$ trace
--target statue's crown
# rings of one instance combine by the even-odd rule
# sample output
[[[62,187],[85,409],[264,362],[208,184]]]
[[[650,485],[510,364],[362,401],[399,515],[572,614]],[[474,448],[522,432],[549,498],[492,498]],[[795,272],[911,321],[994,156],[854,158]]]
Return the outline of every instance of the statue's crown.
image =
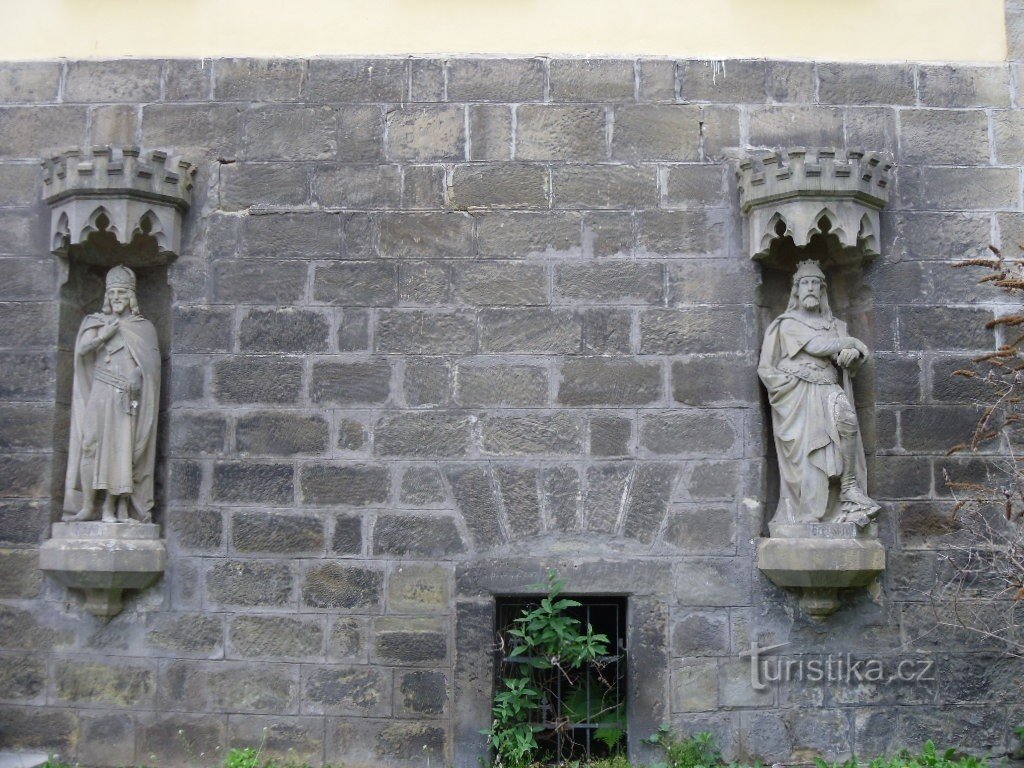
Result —
[[[136,278],[134,272],[130,269],[122,265],[113,267],[109,270],[106,276],[106,288],[109,289],[116,287],[128,288],[134,291],[136,288]]]
[[[819,264],[816,260],[810,259],[802,261],[797,264],[797,268],[792,279],[794,283],[805,277],[817,277],[824,281],[826,280],[825,274],[821,269]]]

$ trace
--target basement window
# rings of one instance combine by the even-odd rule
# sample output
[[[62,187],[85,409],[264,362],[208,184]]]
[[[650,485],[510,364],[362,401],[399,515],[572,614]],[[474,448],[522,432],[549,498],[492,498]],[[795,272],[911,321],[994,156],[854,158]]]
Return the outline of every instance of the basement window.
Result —
[[[625,597],[562,595],[558,598],[574,600],[581,605],[566,610],[566,614],[581,622],[581,631],[589,624],[595,633],[607,636],[608,654],[576,670],[558,668],[533,671],[534,679],[542,691],[542,708],[534,724],[541,728],[534,734],[540,748],[538,758],[542,763],[553,764],[569,761],[597,759],[626,752],[626,690],[627,668],[626,619],[627,602]],[[503,689],[502,679],[519,676],[529,661],[522,656],[509,656],[516,639],[509,634],[517,618],[539,606],[541,596],[509,596],[496,598],[496,617],[497,645],[495,669],[495,690]]]

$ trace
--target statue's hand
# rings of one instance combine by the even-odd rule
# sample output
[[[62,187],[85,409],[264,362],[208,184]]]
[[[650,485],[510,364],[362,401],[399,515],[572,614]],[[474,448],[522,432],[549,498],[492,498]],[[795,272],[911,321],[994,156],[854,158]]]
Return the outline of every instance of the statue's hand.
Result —
[[[854,347],[847,347],[839,352],[837,356],[837,363],[844,368],[848,368],[858,360],[861,354],[859,350]]]
[[[133,369],[131,376],[130,384],[133,396],[137,396],[138,393],[141,392],[143,380],[142,370],[137,367]]]
[[[119,319],[116,318],[105,325],[99,333],[100,338],[104,341],[108,341],[117,333],[119,326]]]

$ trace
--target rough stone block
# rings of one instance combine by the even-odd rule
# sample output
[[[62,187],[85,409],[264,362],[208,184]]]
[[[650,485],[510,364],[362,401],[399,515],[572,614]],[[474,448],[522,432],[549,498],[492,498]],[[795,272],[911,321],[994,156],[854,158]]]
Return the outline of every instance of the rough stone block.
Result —
[[[904,449],[911,452],[944,454],[953,447],[969,440],[977,426],[982,414],[981,408],[974,406],[932,406],[901,409],[900,413],[901,433],[901,443]]]
[[[172,712],[168,713],[146,713],[137,719],[136,727],[137,753],[169,765],[185,765],[196,754],[216,754],[216,749],[225,743],[227,716],[195,715]],[[187,734],[187,738],[182,738],[182,734]]]
[[[190,152],[206,157],[234,159],[241,148],[240,128],[244,114],[242,105],[210,104],[153,104],[143,107],[141,136],[144,145],[172,147],[181,152]]]
[[[3,663],[0,667],[0,683],[4,692],[2,698],[9,701],[24,700],[38,700],[45,692],[47,677],[45,659],[41,657],[8,654],[3,656]]]
[[[197,655],[208,657],[222,654],[224,634],[221,617],[202,614],[164,614],[151,615],[147,624],[146,641],[148,646],[173,655]]]
[[[904,207],[913,209],[952,210],[985,210],[1016,209],[1020,203],[1020,192],[1015,168],[971,168],[931,167],[923,166],[908,168],[901,176],[900,198]]]
[[[119,145],[131,145],[136,142],[139,120],[139,110],[135,105],[123,104],[116,105],[105,105],[92,108],[91,113],[91,121],[89,135],[90,143],[94,145],[108,144]]]
[[[550,100],[557,102],[597,102],[634,101],[635,75],[633,60],[620,59],[552,59],[549,64]]]
[[[471,407],[499,406],[510,407],[543,406],[548,402],[548,381],[546,368],[540,366],[504,364],[493,365],[488,361],[475,362],[460,362],[456,369],[456,383],[455,400],[459,405]]]
[[[23,300],[29,298],[49,299],[56,289],[57,280],[53,261],[36,257],[12,257],[0,259],[0,265],[5,275],[5,282],[0,288],[0,296],[6,299]],[[39,181],[35,167],[31,165],[0,165],[0,184],[5,191],[0,191],[0,204],[12,205],[21,200],[31,198],[37,194],[36,187]]]
[[[220,170],[220,205],[222,210],[233,211],[245,210],[251,206],[297,206],[305,204],[309,199],[309,170],[307,166],[278,163],[233,163],[223,165]]]
[[[399,207],[401,192],[401,167],[394,165],[366,165],[346,164],[317,166],[313,172],[312,183],[313,199],[328,208],[392,209]]]
[[[1001,110],[993,113],[993,137],[997,161],[1002,164],[1018,164],[1024,161],[1024,113],[1017,110]]]
[[[48,404],[33,404],[5,403],[0,405],[0,422],[5,426],[0,436],[0,449],[10,451],[44,449],[52,448],[53,438],[53,430],[54,408]]]
[[[390,395],[391,368],[386,360],[373,360],[371,361],[346,363],[327,361],[314,363],[310,385],[310,397],[315,402],[349,405],[360,403],[385,403]]]
[[[1009,73],[1006,66],[940,65],[918,65],[918,89],[922,105],[932,107],[1008,107],[1010,103]]]
[[[216,604],[242,606],[282,606],[292,602],[292,574],[287,563],[259,561],[228,560],[216,563],[206,574],[206,592],[209,600]]]
[[[555,160],[586,161],[603,160],[607,157],[606,143],[605,111],[603,107],[585,106],[536,105],[524,104],[516,108],[515,157],[520,160]]]
[[[732,404],[750,404],[758,402],[759,395],[755,361],[732,356],[701,356],[673,362],[671,372],[674,399],[678,402],[693,406]]]
[[[649,211],[641,214],[638,219],[637,247],[642,256],[714,256],[725,251],[728,232],[726,228],[727,217],[723,210],[699,210]]]
[[[311,59],[308,64],[308,82],[304,93],[311,101],[338,102],[401,102],[405,96],[408,75],[407,62],[403,59]]]
[[[326,351],[328,347],[329,319],[320,312],[287,307],[278,309],[250,309],[242,318],[239,334],[239,346],[246,352],[303,353]]]
[[[904,163],[917,163],[963,165],[987,165],[990,157],[988,115],[982,110],[967,111],[959,110],[911,109],[900,111],[900,124],[903,141],[902,159]]]
[[[367,656],[365,637],[367,633],[368,620],[364,618],[356,618],[340,616],[333,620],[331,632],[328,639],[327,656],[331,659],[345,661],[365,661]]]
[[[453,59],[448,62],[447,89],[448,99],[455,101],[474,101],[517,102],[540,101],[544,99],[546,80],[545,61],[539,58],[521,59]]]
[[[358,514],[352,515],[340,514],[335,517],[331,539],[331,551],[336,554],[362,554],[362,518]]]
[[[80,660],[60,660],[55,663],[54,676],[56,701],[67,703],[103,704],[114,707],[133,707],[151,704],[156,690],[156,676],[153,668],[148,665],[130,664],[120,661],[114,665],[97,662],[84,662]]]
[[[448,696],[447,689],[447,678],[444,671],[426,670],[404,671],[396,674],[396,689],[393,697],[396,715],[436,717],[444,715],[447,709]]]
[[[293,467],[289,464],[282,464],[247,462],[219,462],[214,465],[212,495],[216,501],[248,504],[279,505],[289,504],[293,501],[294,489]]]
[[[949,307],[900,307],[900,343],[904,350],[985,350],[994,348],[994,337],[992,331],[983,327],[992,317],[991,311],[982,309]]]
[[[74,61],[68,64],[64,80],[63,99],[68,102],[156,101],[160,98],[161,60],[123,60]]]
[[[756,104],[766,102],[766,62],[762,60],[727,59],[710,61],[683,61],[678,64],[681,100],[688,102],[749,103]]]
[[[749,604],[751,578],[749,561],[743,558],[719,557],[693,557],[676,562],[674,573],[675,583],[675,595],[679,604],[685,606],[740,606]],[[746,668],[749,673],[749,664]]]
[[[589,452],[592,457],[606,457],[625,456],[629,455],[632,429],[632,421],[628,416],[605,415],[592,417],[589,422]]]
[[[214,296],[221,301],[242,304],[283,304],[298,303],[305,294],[307,279],[307,265],[299,262],[279,261],[247,261],[221,260],[213,263]]]
[[[638,102],[672,102],[676,101],[675,70],[675,62],[664,60],[653,60],[647,59],[638,61]]]
[[[578,209],[649,208],[658,206],[658,186],[656,169],[652,166],[618,165],[603,165],[573,165],[555,166],[552,170],[551,192],[553,207],[565,209]]]
[[[570,256],[579,254],[581,246],[581,216],[577,213],[551,211],[547,213],[519,212],[496,213],[477,216],[478,228],[478,255],[482,258],[527,258],[535,256],[565,255]]]
[[[484,161],[510,160],[512,151],[512,108],[505,105],[470,105],[469,110],[469,160]]]
[[[44,400],[52,403],[55,386],[54,362],[48,352],[35,352],[31,353],[0,353],[0,397],[11,400],[30,401]]]
[[[430,412],[426,413],[405,413],[383,416],[377,422],[374,429],[376,453],[381,456],[436,457],[453,457],[464,456],[470,449],[471,441],[472,417],[460,412]]]
[[[8,209],[0,211],[0,236],[2,240],[0,244],[0,253],[19,255],[30,253],[34,250],[35,232],[30,209]]]
[[[925,496],[930,493],[932,484],[932,464],[926,459],[915,457],[893,456],[877,456],[874,460],[873,473],[869,475],[869,493],[881,498],[891,498],[895,499]]]
[[[724,169],[720,164],[686,164],[669,166],[665,182],[665,198],[668,206],[690,209],[725,205],[729,199]]]
[[[238,59],[216,59],[213,63],[213,98],[219,101],[269,102],[298,100],[306,72],[306,61],[291,59],[264,59],[242,58]]]
[[[843,146],[843,115],[841,109],[819,106],[768,106],[749,110],[750,142],[753,146],[775,147],[806,146]]]
[[[321,667],[312,672],[305,681],[303,700],[309,702],[310,711],[321,713],[367,716],[388,716],[391,710],[391,670],[368,667]]]
[[[449,193],[445,166],[439,165],[406,165],[403,170],[402,207],[406,209],[441,209],[447,207],[446,196]]]
[[[366,428],[364,424],[356,420],[341,418],[338,423],[338,440],[337,447],[344,451],[356,451],[362,448],[366,441]]]
[[[0,156],[38,160],[39,147],[59,147],[79,145],[84,140],[87,115],[85,107],[61,106],[48,107],[9,107],[0,109]]]
[[[485,416],[482,421],[483,449],[486,453],[505,456],[540,455],[577,455],[582,451],[583,424],[579,417],[565,413],[531,415]]]
[[[697,106],[683,105],[654,104],[621,106],[615,109],[612,142],[612,156],[615,160],[628,162],[647,161],[700,161],[700,151],[702,108]]]
[[[684,353],[700,350],[706,352],[739,352],[747,350],[751,334],[746,313],[733,308],[694,308],[652,310],[642,313],[640,319],[641,353]]]
[[[582,326],[580,317],[569,311],[534,308],[524,309],[515,308],[511,309],[488,309],[480,312],[481,350],[485,352],[500,353],[554,354],[576,353],[580,350]]]
[[[19,500],[17,501],[0,501],[0,545],[9,546],[17,546],[41,543],[49,535],[50,519],[48,502]]]
[[[324,530],[323,521],[318,517],[267,512],[262,510],[258,512],[237,512],[232,515],[231,523],[232,548],[237,552],[256,552],[282,554],[312,553],[317,554],[324,551]]]
[[[325,452],[328,448],[328,424],[321,417],[298,414],[264,412],[248,414],[239,418],[236,427],[236,449],[243,454],[272,455],[316,454]]]
[[[671,678],[672,698],[672,708],[674,712],[709,712],[717,709],[719,692],[718,665],[714,659],[684,659],[675,661],[672,666]]]
[[[586,470],[586,494],[584,500],[584,530],[614,533],[619,525],[619,520],[627,494],[629,481],[632,475],[634,465],[630,463],[604,463],[593,465]]]
[[[684,552],[695,554],[734,554],[736,547],[736,525],[735,516],[731,508],[674,504],[670,509],[664,535],[664,541]]]
[[[540,472],[534,468],[528,468],[512,465],[499,467],[495,471],[495,476],[500,492],[503,510],[508,521],[511,537],[525,537],[538,534],[542,527],[542,519],[541,502],[539,490],[542,476]]]
[[[632,351],[631,335],[633,316],[629,309],[613,310],[612,309],[586,309],[581,313],[583,318],[583,354],[595,355],[626,354]]]
[[[322,564],[315,564],[308,569],[302,587],[302,601],[304,605],[316,608],[332,608],[359,609],[363,612],[377,612],[382,605],[384,573],[372,567],[363,567],[334,562]]]
[[[42,574],[39,568],[38,549],[0,549],[0,598],[23,599],[30,599],[38,596],[43,583]]]
[[[814,103],[816,94],[816,79],[815,64],[811,62],[779,61],[768,61],[766,72],[767,95],[771,102],[780,103]]]
[[[548,170],[542,164],[506,163],[476,163],[469,165],[456,165],[452,173],[451,188],[451,205],[458,209],[491,208],[548,208]]]
[[[323,717],[297,717],[274,715],[267,716],[251,715],[228,715],[228,744],[234,748],[251,748],[253,744],[261,745],[259,754],[269,760],[281,763],[291,761],[304,765],[315,765],[324,762],[324,732]]]
[[[683,657],[704,656],[725,656],[729,650],[729,621],[726,612],[710,611],[685,611],[673,620],[671,645],[673,656]]]
[[[363,162],[378,162],[384,160],[384,113],[381,107],[376,105],[345,105],[337,108],[337,157],[338,161]]]
[[[651,543],[657,535],[665,514],[678,471],[675,466],[666,464],[643,463],[637,466],[633,474],[629,491],[629,495],[624,507],[623,531],[626,535],[645,543]]]
[[[858,104],[913,105],[916,100],[913,65],[908,63],[888,64],[821,63],[818,67],[819,91],[820,102],[826,104]]]
[[[292,161],[333,159],[339,144],[339,126],[335,111],[327,106],[265,105],[251,107],[246,114],[243,127],[243,153],[246,158],[252,160],[288,160]]]
[[[51,460],[49,455],[20,454],[16,455],[0,456],[0,476],[5,479],[0,491],[0,498],[44,498],[48,495],[50,466]]]
[[[554,283],[555,291],[559,298],[572,303],[633,304],[648,305],[661,303],[663,293],[664,269],[661,264],[644,263],[629,261],[607,261],[598,263],[566,263],[556,265]]]
[[[451,385],[451,367],[448,361],[442,358],[413,358],[406,362],[403,377],[403,392],[406,405],[413,407],[449,405]]]
[[[451,271],[453,296],[460,302],[474,306],[542,305],[547,303],[547,288],[548,280],[545,266],[540,264],[529,264],[518,262],[474,262],[454,264]]]
[[[373,532],[373,551],[375,555],[434,559],[441,558],[449,558],[465,551],[465,546],[453,519],[449,517],[429,516],[418,514],[382,514],[377,517]]]
[[[557,400],[561,404],[573,406],[604,405],[624,406],[650,404],[661,399],[661,366],[655,362],[645,362],[599,358],[586,358],[575,360],[568,360],[562,365]]]
[[[415,506],[427,506],[445,503],[447,494],[441,475],[435,467],[429,466],[410,466],[403,472],[400,493],[400,500],[402,505]]]
[[[444,305],[448,300],[450,291],[449,264],[432,262],[403,261],[399,265],[399,302],[403,304],[420,305]]]
[[[169,101],[203,101],[211,98],[212,86],[212,61],[208,59],[171,59],[166,62],[164,80],[164,100]]]
[[[232,404],[269,403],[293,403],[297,401],[302,381],[302,361],[268,357],[246,356],[219,360],[213,366],[213,391],[218,402]]]
[[[333,263],[317,265],[313,285],[313,293],[316,301],[343,306],[360,306],[379,307],[392,305],[397,301],[398,278],[398,266],[392,263],[374,262],[337,262]]]
[[[450,466],[444,471],[457,506],[478,549],[482,549],[501,542],[504,538],[500,518],[500,503],[489,473],[481,466],[461,465]]]
[[[445,77],[446,61],[431,59],[410,59],[409,63],[410,69],[410,102],[434,102],[445,101]]]
[[[172,460],[170,464],[169,479],[169,501],[183,503],[193,503],[198,502],[203,476],[203,466],[199,462],[189,461],[178,461]]]
[[[241,247],[246,258],[270,258],[277,259],[289,257],[307,259],[318,256],[323,257],[337,258],[341,250],[341,233],[342,217],[333,213],[318,211],[292,213],[265,213],[244,217]]]
[[[10,103],[51,102],[56,100],[61,72],[61,62],[5,62],[0,69],[0,103]]]
[[[401,161],[452,161],[465,159],[466,127],[465,107],[454,105],[433,105],[429,106],[407,106],[388,109],[386,113],[386,153],[389,159]]]
[[[70,751],[77,740],[79,722],[76,713],[67,709],[50,709],[39,707],[0,707],[0,726],[3,730],[5,747],[20,750],[51,750],[55,748]]]
[[[220,307],[179,307],[174,309],[174,336],[172,342],[173,351],[177,353],[198,353],[227,352],[231,350],[232,340],[233,312],[229,309]]]
[[[373,657],[379,663],[408,666],[437,665],[444,664],[448,655],[447,629],[444,621],[433,617],[382,617],[374,620],[372,633],[374,641]]]
[[[308,464],[300,468],[300,486],[303,503],[311,505],[333,505],[362,506],[383,504],[387,502],[390,487],[390,478],[387,468],[380,466],[353,464],[344,465]]]
[[[230,648],[234,655],[244,658],[269,658],[277,660],[303,660],[322,656],[324,632],[320,618],[295,618],[283,616],[257,616],[237,615],[231,618],[230,631]]]
[[[458,212],[431,212],[427,213],[392,213],[381,217],[380,252],[382,257],[427,259],[436,258],[471,258],[473,254],[472,240],[473,218],[467,214]]]
[[[448,568],[434,564],[401,563],[395,566],[389,575],[387,592],[389,612],[402,614],[407,613],[428,613],[435,614],[444,613],[449,610],[452,576]]]

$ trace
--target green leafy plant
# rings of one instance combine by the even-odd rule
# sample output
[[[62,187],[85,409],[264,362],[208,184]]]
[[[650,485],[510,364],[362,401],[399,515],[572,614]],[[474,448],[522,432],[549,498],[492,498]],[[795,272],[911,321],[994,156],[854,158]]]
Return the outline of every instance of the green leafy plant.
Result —
[[[506,656],[515,671],[502,679],[494,698],[491,728],[486,733],[489,746],[494,750],[494,765],[498,768],[527,768],[537,760],[540,749],[536,735],[550,727],[565,732],[585,713],[591,713],[591,721],[602,723],[603,732],[597,737],[612,747],[622,739],[624,731],[621,721],[615,721],[601,699],[596,700],[597,709],[587,709],[587,683],[601,685],[599,659],[608,653],[608,639],[566,612],[581,605],[575,600],[560,598],[564,586],[552,569],[545,585],[535,585],[548,593],[534,606],[525,608],[506,633],[510,647]],[[588,669],[585,675],[578,674],[584,666]],[[556,719],[545,722],[545,716]],[[565,691],[559,700],[559,691]]]
[[[252,747],[247,747],[243,748],[233,748],[229,750],[224,759],[222,764],[223,768],[259,768],[259,761],[260,751]]]
[[[50,754],[46,762],[42,764],[41,768],[74,768],[71,764],[63,762],[58,755]]]
[[[881,757],[873,759],[867,764],[867,768],[985,768],[989,764],[982,758],[961,754],[952,748],[940,753],[932,741],[927,741],[920,754],[914,754],[907,750],[903,750],[891,757]],[[819,758],[815,760],[815,768],[859,768],[856,758],[842,762],[828,762]]]
[[[662,725],[656,733],[644,740],[648,743],[660,747],[666,752],[666,761],[654,764],[651,768],[711,768],[724,765],[721,754],[714,737],[710,732],[700,732],[685,738],[680,738],[666,725]]]

